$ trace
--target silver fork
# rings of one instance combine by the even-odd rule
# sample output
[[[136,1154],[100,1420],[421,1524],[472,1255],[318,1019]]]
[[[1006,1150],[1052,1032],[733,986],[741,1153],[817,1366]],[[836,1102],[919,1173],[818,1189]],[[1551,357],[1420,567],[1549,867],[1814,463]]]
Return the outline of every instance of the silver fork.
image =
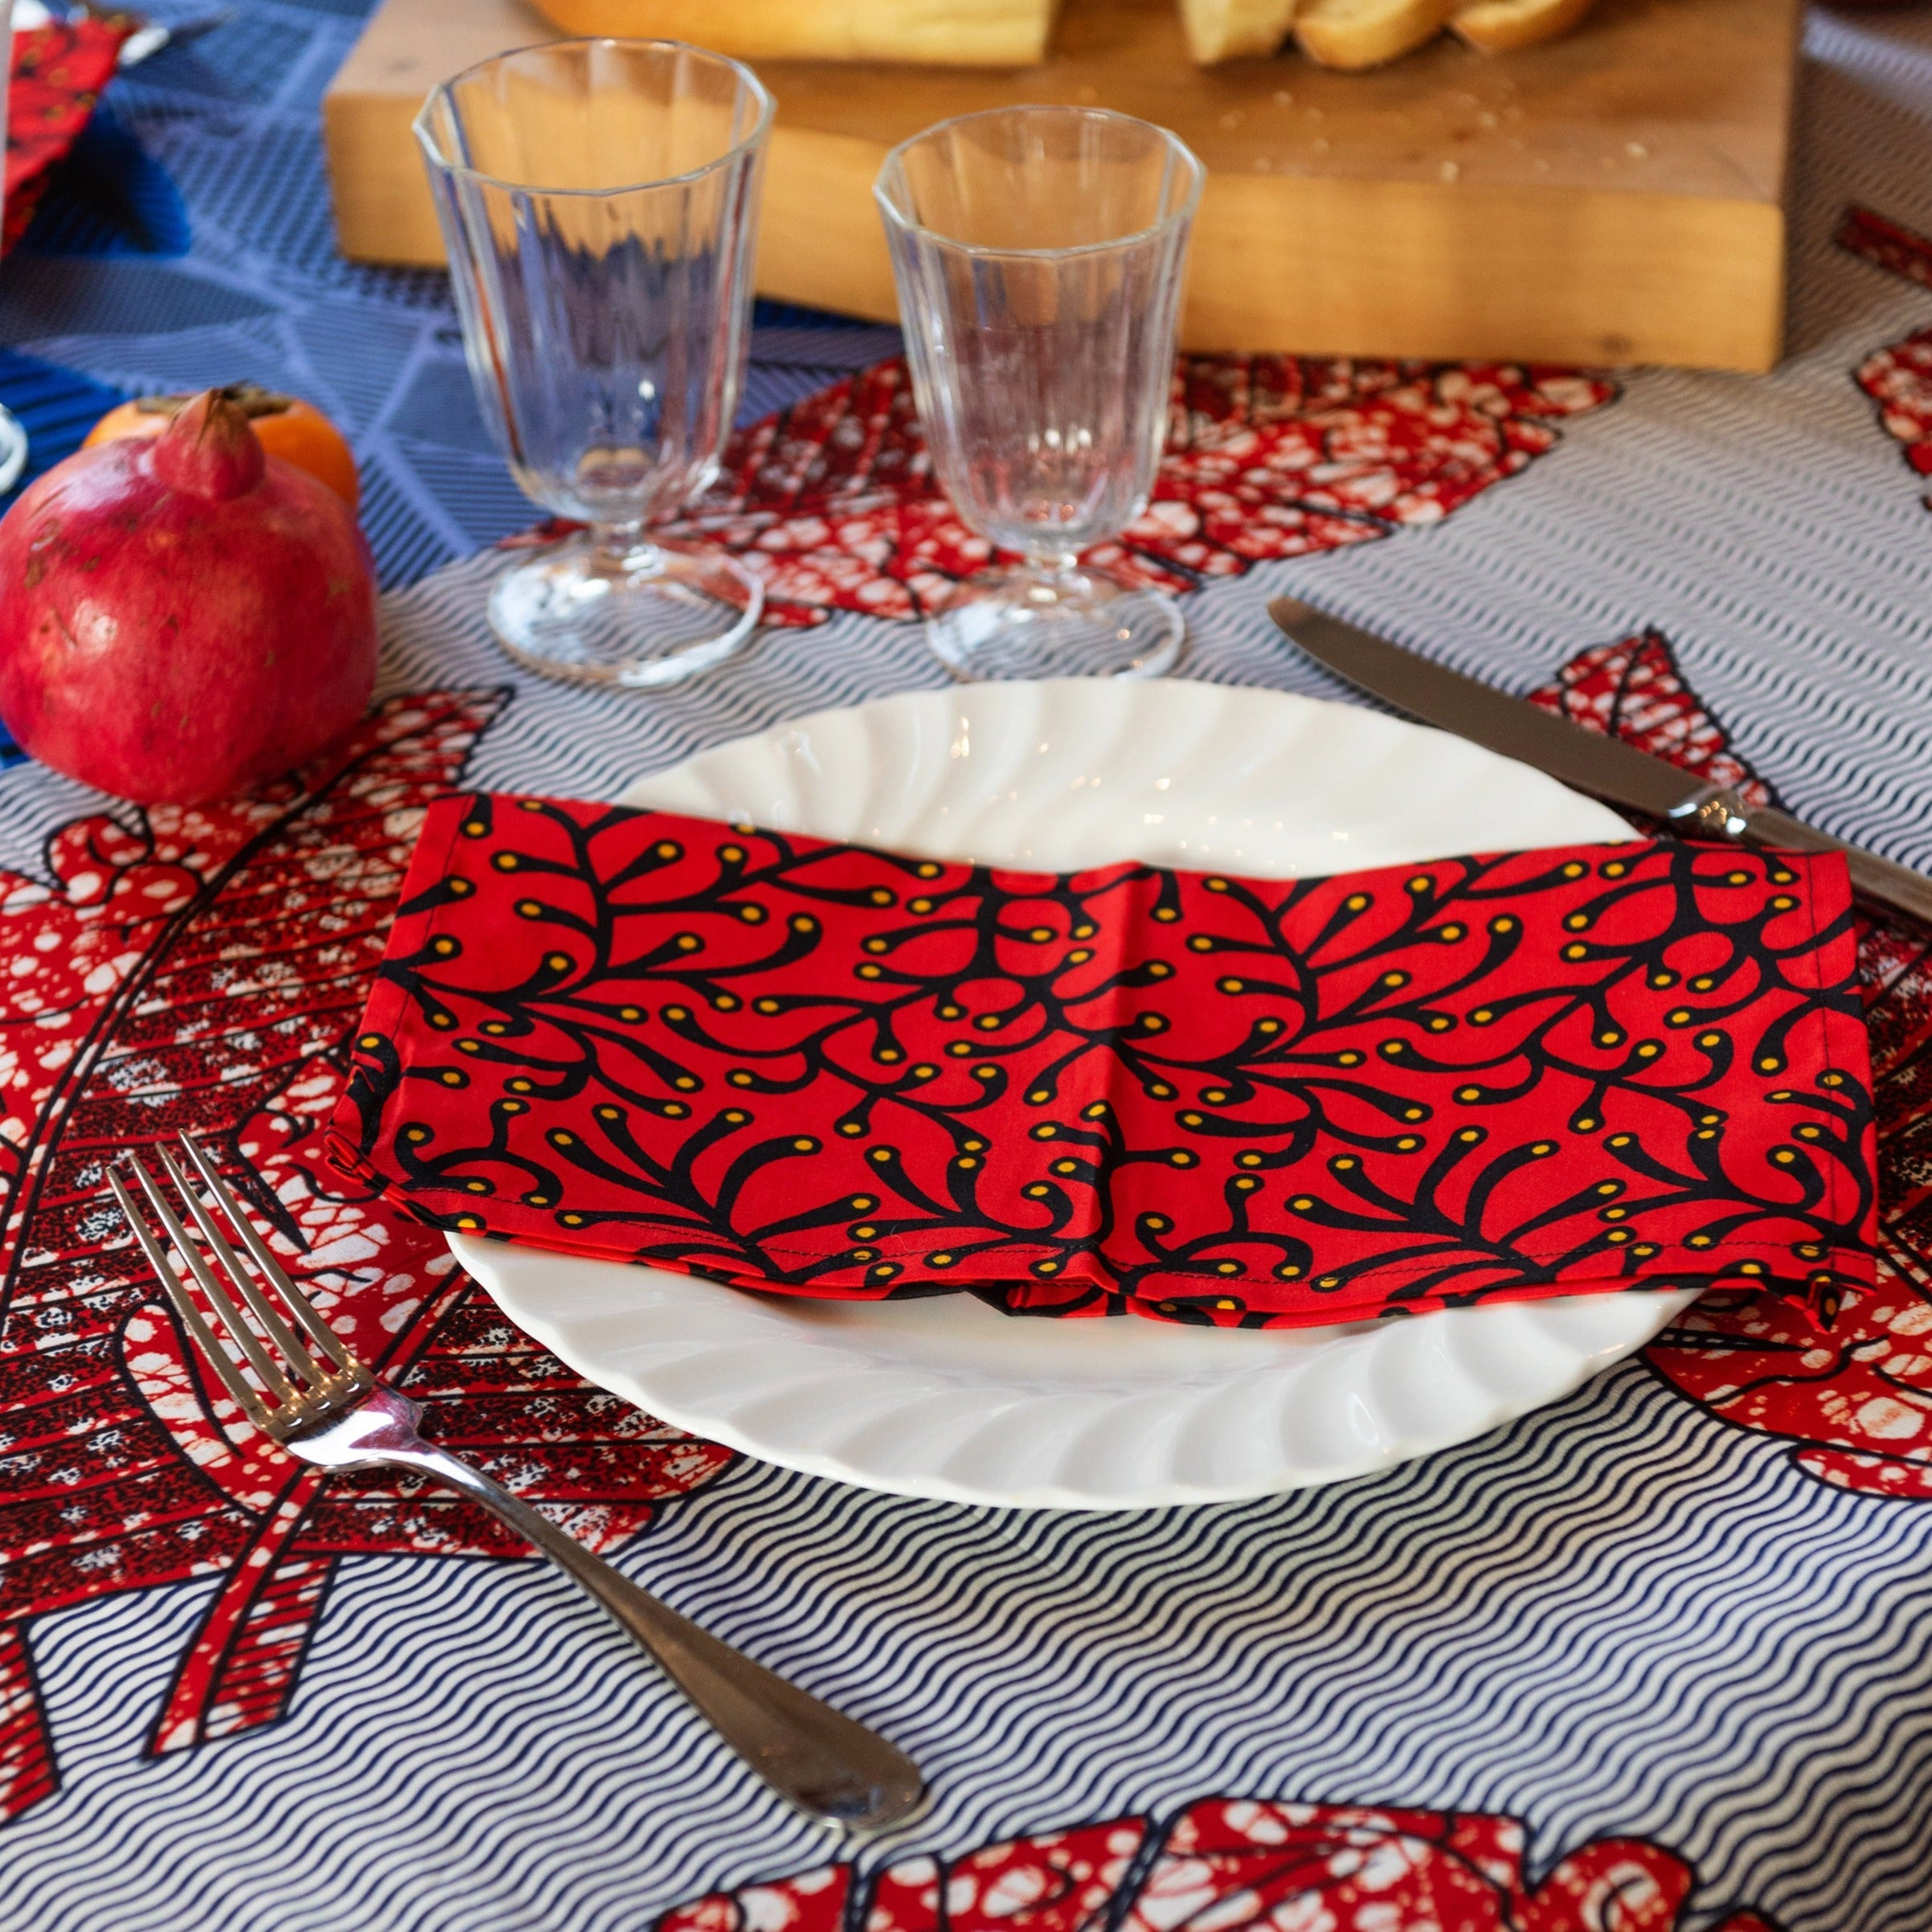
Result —
[[[889,1743],[706,1632],[646,1593],[488,1476],[421,1438],[418,1406],[382,1383],[346,1347],[279,1263],[202,1148],[185,1132],[181,1140],[207,1193],[233,1230],[263,1282],[278,1291],[294,1326],[263,1290],[167,1148],[155,1150],[229,1287],[194,1243],[158,1181],[131,1154],[126,1157],[153,1214],[242,1360],[215,1334],[117,1170],[106,1170],[110,1189],[141,1250],[223,1386],[254,1423],[289,1455],[331,1470],[395,1465],[418,1471],[479,1503],[559,1566],[620,1623],[734,1749],[782,1797],[819,1821],[853,1830],[876,1830],[907,1818],[923,1799],[923,1777],[911,1760]]]

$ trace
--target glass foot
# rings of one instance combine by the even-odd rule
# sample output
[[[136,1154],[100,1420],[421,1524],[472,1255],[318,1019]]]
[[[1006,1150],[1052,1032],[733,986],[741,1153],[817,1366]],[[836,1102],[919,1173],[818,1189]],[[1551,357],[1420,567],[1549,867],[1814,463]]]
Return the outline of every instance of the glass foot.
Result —
[[[508,567],[494,585],[489,606],[492,626],[509,655],[534,671],[569,681],[655,688],[682,682],[733,657],[748,641],[762,613],[763,594],[760,580],[722,550],[645,542],[624,550],[610,550],[585,531]]]
[[[1097,571],[1043,570],[1024,567],[987,572],[963,582],[927,620],[927,638],[932,650],[954,677],[964,682],[1076,677],[1152,677],[1166,673],[1179,659],[1185,638],[1185,620],[1175,600],[1162,592],[1126,586]]]
[[[0,493],[10,489],[18,481],[24,468],[28,453],[27,436],[17,419],[3,407],[0,407]]]

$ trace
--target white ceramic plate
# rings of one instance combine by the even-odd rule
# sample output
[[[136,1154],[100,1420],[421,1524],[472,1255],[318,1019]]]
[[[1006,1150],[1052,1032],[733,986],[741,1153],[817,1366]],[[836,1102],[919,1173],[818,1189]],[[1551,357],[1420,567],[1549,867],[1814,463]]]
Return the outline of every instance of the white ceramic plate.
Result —
[[[1131,1319],[1054,1320],[1008,1317],[964,1295],[896,1303],[828,1303],[755,1295],[678,1275],[452,1237],[458,1258],[515,1321],[586,1377],[692,1432],[784,1466],[890,1492],[992,1505],[1117,1508],[1242,1498],[1354,1476],[1470,1438],[1561,1395],[1645,1343],[1693,1297],[1620,1292],[1437,1312],[1402,1321],[1281,1332],[1194,1329]],[[1271,692],[1175,682],[1068,681],[927,691],[808,718],[718,748],[631,787],[622,801],[952,858],[1061,870],[1127,858],[1282,878],[1398,864],[1479,849],[1628,838],[1631,829],[1610,810],[1462,740],[1356,708]]]

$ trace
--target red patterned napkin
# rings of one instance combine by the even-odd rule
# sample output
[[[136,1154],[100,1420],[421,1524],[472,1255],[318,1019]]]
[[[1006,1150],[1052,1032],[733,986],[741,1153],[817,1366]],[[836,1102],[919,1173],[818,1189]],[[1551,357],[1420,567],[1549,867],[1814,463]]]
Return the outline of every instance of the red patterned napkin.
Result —
[[[53,167],[72,149],[92,111],[96,98],[113,75],[121,45],[139,23],[129,14],[90,15],[14,34],[7,107],[4,183],[4,230],[0,234],[0,248],[11,245],[26,229]]]
[[[1873,1282],[1875,1146],[1848,882],[1841,860],[1661,841],[1464,858],[1326,879],[1264,882],[1119,865],[1060,877],[923,860],[763,830],[570,801],[477,794],[429,812],[330,1140],[338,1162],[431,1223],[799,1295],[872,1299],[970,1287],[1018,1312],[1147,1316],[1226,1325],[1316,1324],[1472,1302],[1621,1287],[1744,1283],[1787,1294],[1828,1322],[1843,1290]]]

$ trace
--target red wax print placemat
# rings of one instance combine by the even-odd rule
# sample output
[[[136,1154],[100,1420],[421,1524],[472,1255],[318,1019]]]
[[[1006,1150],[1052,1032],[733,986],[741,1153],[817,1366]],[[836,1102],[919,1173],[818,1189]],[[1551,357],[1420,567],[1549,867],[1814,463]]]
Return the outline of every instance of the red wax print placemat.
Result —
[[[470,794],[428,813],[331,1140],[338,1161],[435,1224],[798,1294],[869,1299],[972,1287],[1017,1312],[1148,1316],[1233,1326],[1319,1324],[1539,1293],[1705,1283],[1770,1287],[1830,1320],[1843,1290],[1872,1280],[1874,1137],[1848,889],[1842,861],[1660,841],[1458,858],[1324,879],[1270,882],[1121,864],[1060,876],[919,859],[751,828],[559,800]]]
[[[56,23],[14,35],[6,126],[3,229],[0,229],[0,249],[12,244],[26,229],[54,166],[72,149],[92,112],[97,97],[114,73],[121,45],[138,24],[130,14],[111,14]]]

